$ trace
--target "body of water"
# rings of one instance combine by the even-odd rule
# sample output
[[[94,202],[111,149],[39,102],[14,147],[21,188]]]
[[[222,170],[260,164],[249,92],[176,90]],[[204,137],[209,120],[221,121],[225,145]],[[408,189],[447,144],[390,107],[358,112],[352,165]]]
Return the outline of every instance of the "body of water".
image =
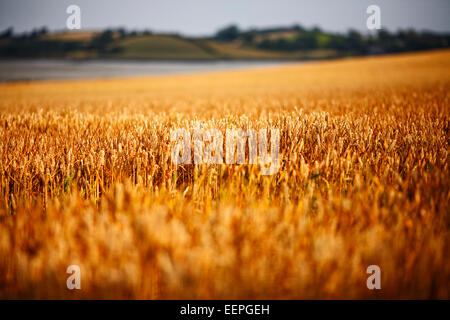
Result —
[[[46,80],[97,78],[126,77],[184,73],[201,72],[270,66],[275,66],[284,62],[278,61],[198,61],[193,62],[187,61],[133,61],[111,60],[90,60],[86,61],[66,60],[0,60],[0,81],[21,81]]]

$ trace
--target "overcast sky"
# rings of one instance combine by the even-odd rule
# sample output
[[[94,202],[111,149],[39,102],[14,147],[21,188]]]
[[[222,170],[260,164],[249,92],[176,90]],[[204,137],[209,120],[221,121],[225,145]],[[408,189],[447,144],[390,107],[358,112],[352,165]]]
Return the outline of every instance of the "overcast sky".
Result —
[[[12,26],[16,32],[28,31],[37,27],[46,26],[51,30],[64,30],[67,17],[66,9],[71,3],[80,6],[82,29],[99,29],[123,26],[130,30],[134,29],[138,30],[149,29],[154,31],[177,32],[187,35],[209,35],[225,25],[233,23],[244,29],[251,27],[286,26],[297,24],[309,27],[316,25],[328,31],[345,31],[350,28],[366,31],[366,7],[371,4],[380,5],[382,27],[393,30],[400,28],[411,28],[450,32],[450,0],[297,0],[131,0],[0,0],[0,31]]]

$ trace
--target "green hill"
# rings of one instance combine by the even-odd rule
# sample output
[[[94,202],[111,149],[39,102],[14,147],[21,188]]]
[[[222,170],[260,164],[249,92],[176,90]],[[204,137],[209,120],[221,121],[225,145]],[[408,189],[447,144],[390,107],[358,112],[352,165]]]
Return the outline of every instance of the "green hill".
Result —
[[[170,35],[143,35],[123,39],[114,42],[113,45],[116,48],[117,52],[110,55],[111,56],[119,58],[142,59],[194,59],[203,60],[214,59],[215,56],[203,48],[199,46],[193,41]]]

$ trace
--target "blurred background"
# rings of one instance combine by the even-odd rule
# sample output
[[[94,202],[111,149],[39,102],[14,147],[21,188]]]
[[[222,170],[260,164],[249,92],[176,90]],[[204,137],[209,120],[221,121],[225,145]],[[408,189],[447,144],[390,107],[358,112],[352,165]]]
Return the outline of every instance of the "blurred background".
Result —
[[[188,1],[176,0],[158,1],[130,0],[126,1],[50,0],[29,1],[23,0],[0,0],[0,81],[104,77],[127,76],[206,71],[270,65],[290,61],[304,61],[447,48],[450,42],[450,0],[395,0],[371,0],[315,1],[291,0],[269,1],[246,0],[213,1],[201,0]],[[377,5],[380,9],[381,29],[368,30],[367,20],[372,14],[365,12],[370,5]],[[79,29],[69,29],[66,24],[73,14],[66,11],[71,4],[80,7]]]

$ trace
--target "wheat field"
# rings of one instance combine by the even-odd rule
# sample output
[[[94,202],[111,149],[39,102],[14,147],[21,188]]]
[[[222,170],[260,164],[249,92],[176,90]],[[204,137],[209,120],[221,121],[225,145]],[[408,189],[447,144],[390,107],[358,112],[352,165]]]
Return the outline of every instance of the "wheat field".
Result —
[[[450,190],[449,168],[450,54],[448,50],[412,54],[359,58],[304,64],[290,64],[262,69],[142,78],[16,83],[0,83],[0,298],[8,298],[216,299],[419,298],[449,298],[450,286],[449,210]],[[275,175],[261,175],[258,165],[200,164],[174,165],[171,160],[170,130],[177,128],[190,128],[199,121],[206,128],[216,128],[224,132],[229,128],[277,128],[280,132],[280,169]],[[81,290],[68,290],[66,267],[75,264],[81,267]],[[381,267],[381,290],[368,290],[366,268],[373,264]]]

